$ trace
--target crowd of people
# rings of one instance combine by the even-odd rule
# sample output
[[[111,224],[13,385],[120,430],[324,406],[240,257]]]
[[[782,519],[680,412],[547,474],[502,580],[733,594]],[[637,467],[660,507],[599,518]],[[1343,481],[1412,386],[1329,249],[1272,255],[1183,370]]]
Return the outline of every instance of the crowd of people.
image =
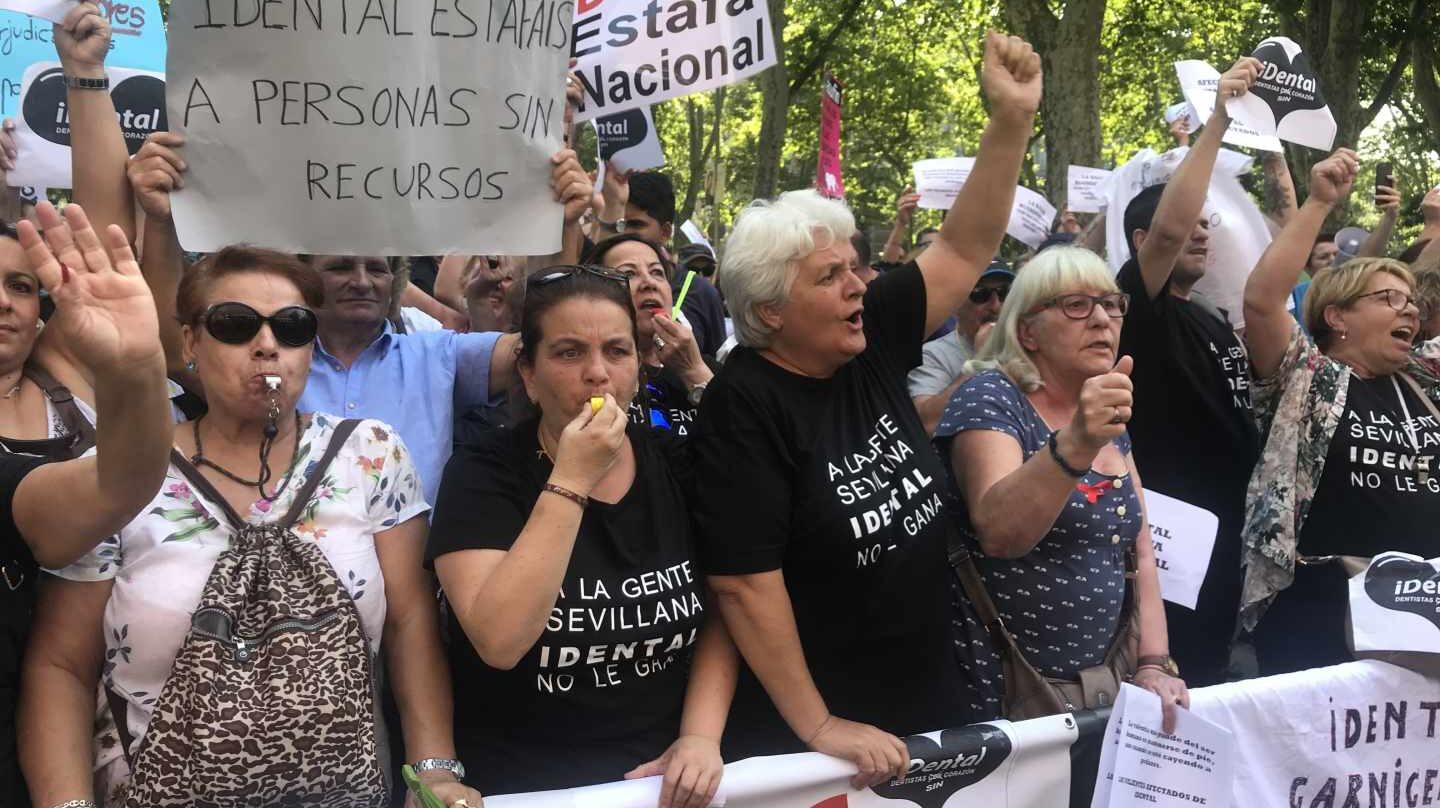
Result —
[[[1344,147],[1312,169],[1307,200],[1276,209],[1276,235],[1244,287],[1244,330],[1196,290],[1210,259],[1206,193],[1229,118],[1219,103],[1168,182],[1141,191],[1122,213],[1129,257],[1115,275],[1074,213],[1019,267],[997,259],[1041,95],[1040,57],[1022,39],[990,33],[979,78],[990,114],[970,176],[939,226],[910,235],[917,196],[902,195],[889,239],[875,255],[844,203],[800,190],[745,207],[717,256],[705,243],[674,247],[675,190],[664,174],[608,172],[599,191],[570,148],[553,156],[552,191],[564,208],[563,250],[554,256],[296,256],[242,243],[199,257],[181,250],[169,202],[188,176],[183,137],[157,131],[132,159],[106,94],[70,82],[74,199],[61,212],[45,201],[0,238],[0,567],[5,579],[0,648],[0,804],[49,808],[291,804],[384,806],[404,800],[401,762],[446,806],[480,808],[482,797],[660,775],[660,806],[699,808],[717,793],[726,761],[809,749],[853,762],[857,789],[902,776],[911,762],[902,736],[951,726],[1107,705],[1125,681],[1160,695],[1167,732],[1193,687],[1231,679],[1235,641],[1254,642],[1261,674],[1346,661],[1343,557],[1398,550],[1436,557],[1440,477],[1430,474],[1440,431],[1440,273],[1440,188],[1426,197],[1423,239],[1396,261],[1381,238],[1341,264],[1324,222],[1352,190],[1358,157]],[[1147,491],[1182,500],[1219,518],[1214,552],[1194,609],[1163,600],[1146,508]],[[111,31],[94,4],[80,4],[54,29],[65,75],[101,79]],[[1221,97],[1244,96],[1264,66],[1244,57],[1219,79]],[[1389,188],[1376,201],[1392,222],[1400,197]],[[0,166],[19,158],[5,135]]]

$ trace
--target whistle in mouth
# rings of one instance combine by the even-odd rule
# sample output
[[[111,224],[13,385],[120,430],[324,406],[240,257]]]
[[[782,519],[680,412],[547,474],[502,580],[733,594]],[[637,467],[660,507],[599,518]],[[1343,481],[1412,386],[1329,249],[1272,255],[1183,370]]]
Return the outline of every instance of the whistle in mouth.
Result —
[[[605,401],[604,397],[598,396],[590,397],[590,405],[593,412],[598,413],[603,408]]]
[[[264,383],[268,392],[275,392],[279,390],[283,379],[277,375],[265,375],[263,378]]]

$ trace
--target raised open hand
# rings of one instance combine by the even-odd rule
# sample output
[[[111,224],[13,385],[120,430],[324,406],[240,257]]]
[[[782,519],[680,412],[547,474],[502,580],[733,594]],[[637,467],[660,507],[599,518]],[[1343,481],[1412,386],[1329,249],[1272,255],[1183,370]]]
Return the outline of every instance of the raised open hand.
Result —
[[[103,243],[79,205],[69,204],[62,215],[48,202],[41,202],[36,211],[45,232],[43,240],[35,226],[25,219],[18,223],[19,239],[40,280],[56,305],[56,312],[46,329],[56,329],[67,350],[93,374],[120,371],[163,354],[155,303],[122,229],[115,225],[108,227]]]
[[[1040,57],[1027,42],[1020,38],[990,31],[986,38],[981,79],[984,95],[992,103],[992,115],[1004,112],[1025,116],[1034,116],[1040,105],[1043,79]]]
[[[68,12],[63,21],[53,26],[53,40],[65,73],[91,78],[98,78],[104,75],[104,63],[111,44],[111,26],[97,4],[89,1],[77,5]]]

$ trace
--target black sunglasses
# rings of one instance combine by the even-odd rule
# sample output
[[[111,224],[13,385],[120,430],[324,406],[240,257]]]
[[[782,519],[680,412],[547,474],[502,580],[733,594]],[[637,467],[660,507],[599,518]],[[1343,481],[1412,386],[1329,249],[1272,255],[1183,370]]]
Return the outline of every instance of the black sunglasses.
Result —
[[[527,281],[527,286],[539,287],[577,276],[583,273],[624,284],[628,287],[629,279],[627,275],[602,267],[586,265],[563,265],[548,268],[530,277]]]
[[[257,335],[262,325],[268,324],[277,342],[288,347],[302,347],[314,342],[318,329],[318,318],[314,311],[302,306],[289,306],[281,308],[268,317],[263,316],[250,306],[239,302],[223,302],[209,306],[199,320],[210,335],[220,342],[234,345],[245,344]]]
[[[999,301],[1003,302],[1007,297],[1011,287],[1007,284],[1002,286],[986,287],[979,287],[973,288],[969,294],[969,298],[970,302],[976,305],[982,305],[987,303],[994,297],[998,297]]]

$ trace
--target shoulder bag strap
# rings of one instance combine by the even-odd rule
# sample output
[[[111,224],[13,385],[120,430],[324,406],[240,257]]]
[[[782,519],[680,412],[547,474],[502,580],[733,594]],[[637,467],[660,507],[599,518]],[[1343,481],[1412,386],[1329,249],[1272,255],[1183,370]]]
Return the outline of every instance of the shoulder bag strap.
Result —
[[[79,409],[70,390],[56,381],[49,373],[32,363],[24,365],[23,374],[39,386],[54,406],[73,441],[72,457],[77,457],[95,445],[94,427]]]
[[[1019,651],[988,593],[972,554],[953,530],[948,553],[949,561],[966,595],[970,600],[996,647],[1003,654],[1013,654],[1019,658]]]
[[[1425,392],[1411,374],[1403,372],[1397,374],[1400,378],[1416,395],[1424,404],[1430,414],[1440,423],[1440,410]]]
[[[347,419],[337,425],[323,454],[315,465],[304,485],[297,493],[290,509],[278,524],[284,528],[289,528],[300,517],[331,463],[359,424],[359,419]]]

